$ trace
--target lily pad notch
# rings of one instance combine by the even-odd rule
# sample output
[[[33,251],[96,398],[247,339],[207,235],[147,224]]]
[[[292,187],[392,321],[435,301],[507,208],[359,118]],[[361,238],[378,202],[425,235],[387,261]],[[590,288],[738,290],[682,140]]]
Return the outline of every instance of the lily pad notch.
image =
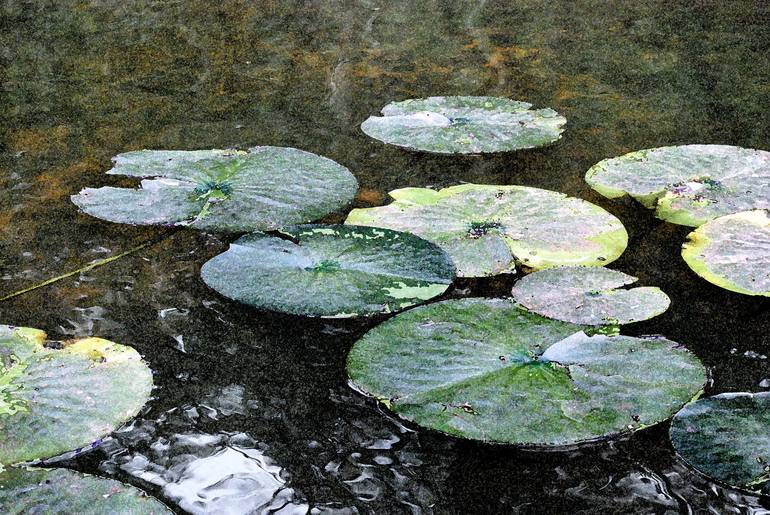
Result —
[[[437,191],[429,188],[404,188],[389,192],[394,201],[386,206],[352,210],[344,223],[386,228],[413,233],[440,246],[449,254],[456,266],[458,277],[481,277],[514,272],[517,265],[530,271],[566,265],[603,266],[617,259],[626,248],[628,237],[626,230],[618,219],[600,207],[578,198],[570,197],[558,192],[531,187],[464,184]]]
[[[659,315],[666,311],[671,303],[669,297],[657,287],[637,287],[623,290],[622,287],[635,283],[637,278],[618,271],[600,267],[560,267],[534,272],[517,281],[512,290],[513,298],[529,310],[546,317],[578,324],[595,325],[619,325],[646,320]]]
[[[770,209],[770,152],[724,145],[682,145],[656,148],[632,152],[619,157],[604,160],[591,167],[584,178],[593,189],[608,198],[618,198],[628,194],[650,209],[655,209],[657,218],[677,224],[695,227],[715,218],[733,213],[757,209]]]
[[[691,269],[702,278],[724,289],[747,295],[770,297],[770,210],[753,210],[719,217],[704,224],[690,233],[682,248],[682,257]]]
[[[406,311],[372,329],[354,344],[346,362],[349,376],[355,388],[374,397],[404,420],[457,437],[495,443],[541,447],[573,446],[631,432],[665,421],[704,389],[706,370],[697,357],[672,341],[662,338],[637,338],[628,336],[586,335],[587,327],[544,318],[507,300],[471,298],[438,302]]]
[[[559,139],[567,119],[551,109],[533,109],[530,103],[503,98],[483,96],[442,96],[391,102],[382,109],[382,116],[371,116],[361,124],[362,131],[371,137],[385,143],[414,150],[445,154],[471,154],[512,151],[543,146]]]
[[[113,222],[141,225],[186,225],[197,229],[227,232],[242,232],[275,230],[284,226],[310,222],[346,207],[352,200],[358,188],[357,181],[347,168],[327,158],[293,148],[263,146],[251,148],[248,152],[236,150],[208,150],[186,151],[147,150],[124,153],[113,158],[114,166],[107,174],[143,178],[140,189],[108,187],[87,188],[72,197],[72,201],[87,214]]]
[[[249,234],[235,241],[228,250],[205,263],[201,270],[201,276],[206,284],[226,297],[262,309],[304,316],[343,318],[395,312],[426,301],[445,292],[455,277],[454,265],[448,255],[437,246],[412,234],[385,229],[344,225],[303,225],[284,229],[274,234]]]

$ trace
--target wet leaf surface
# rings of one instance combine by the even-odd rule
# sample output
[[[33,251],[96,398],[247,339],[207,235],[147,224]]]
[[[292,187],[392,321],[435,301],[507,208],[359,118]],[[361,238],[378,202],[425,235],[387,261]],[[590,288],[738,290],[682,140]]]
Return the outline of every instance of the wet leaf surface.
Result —
[[[383,207],[352,210],[346,220],[347,224],[364,225],[411,232],[442,247],[454,261],[459,277],[479,277],[513,272],[517,264],[525,268],[539,269],[565,265],[601,266],[617,259],[627,246],[627,234],[621,222],[612,215],[594,204],[556,192],[531,187],[464,184],[436,191],[428,188],[405,188],[389,192],[395,202]]]
[[[650,319],[666,311],[671,303],[669,297],[657,287],[638,287],[627,289],[621,288],[636,282],[636,278],[615,270],[598,267],[561,267],[540,271],[530,274],[518,280],[512,291],[513,298],[529,310],[547,317],[572,323],[591,325],[626,324]]]
[[[354,345],[348,358],[348,372],[355,386],[385,403],[396,414],[419,425],[462,438],[519,445],[550,446],[570,445],[637,430],[666,420],[703,388],[707,373],[698,358],[675,343],[662,338],[639,338],[624,336],[585,335],[581,326],[542,318],[506,300],[466,299],[440,302],[405,312],[373,329]]]
[[[532,109],[532,105],[526,102],[494,97],[450,96],[407,100],[389,103],[382,110],[382,116],[372,116],[362,123],[361,128],[367,135],[386,143],[415,150],[447,154],[472,154],[508,151],[542,146],[558,140],[567,120],[552,109]]]
[[[226,252],[212,259],[202,267],[201,276],[208,285],[225,296],[259,308],[298,315],[344,318],[398,311],[442,294],[454,279],[454,265],[444,251],[435,245],[408,233],[376,228],[345,225],[306,225],[284,229],[275,236],[257,233],[245,236],[234,242]]]

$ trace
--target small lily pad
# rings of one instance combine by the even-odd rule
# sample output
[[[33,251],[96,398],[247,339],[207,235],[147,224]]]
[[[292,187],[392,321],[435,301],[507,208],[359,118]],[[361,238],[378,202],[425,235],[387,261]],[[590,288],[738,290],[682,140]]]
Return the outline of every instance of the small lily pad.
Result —
[[[703,388],[707,373],[697,357],[673,342],[662,338],[636,338],[627,336],[585,335],[582,326],[544,318],[504,299],[464,299],[439,302],[404,312],[369,331],[353,347],[346,362],[349,375],[356,387],[380,400],[396,414],[419,425],[462,438],[519,445],[554,446],[571,445],[633,431],[668,419]]]
[[[413,233],[442,247],[453,259],[460,277],[479,277],[514,272],[516,264],[529,269],[539,269],[567,265],[596,266],[606,265],[619,257],[626,247],[628,236],[621,222],[614,216],[594,204],[553,191],[523,186],[505,186],[462,184],[437,191],[425,188],[405,188],[389,192],[395,201],[387,206],[352,210],[345,223],[389,228]]]
[[[46,469],[13,467],[0,472],[0,510],[7,515],[18,515],[51,513],[60,514],[90,514],[94,515],[111,514],[150,515],[171,514],[174,513],[160,502],[135,487],[113,480],[101,478],[64,469]]]
[[[650,209],[655,209],[657,217],[673,223],[696,227],[719,216],[760,208],[770,209],[770,152],[723,145],[684,145],[641,150],[615,158],[603,160],[587,171],[586,180],[592,188],[608,198],[618,198],[628,194]]]
[[[327,317],[352,317],[397,311],[442,294],[454,279],[454,266],[445,252],[435,245],[411,234],[384,229],[343,225],[305,225],[282,230],[279,236],[252,234],[244,236],[233,243],[228,250],[205,263],[201,271],[202,278],[211,287],[227,297],[259,308],[299,315]]]
[[[697,470],[714,479],[732,486],[770,494],[770,392],[756,393],[727,393],[700,399],[685,406],[673,419],[670,432],[672,442],[678,454]]]
[[[390,103],[382,109],[382,116],[372,116],[362,123],[361,129],[369,136],[389,144],[416,150],[447,154],[459,153],[466,154],[509,151],[543,146],[559,139],[567,120],[552,109],[532,109],[529,103],[502,98],[482,96],[449,96],[413,99]]]
[[[111,432],[135,416],[149,398],[152,387],[152,373],[134,349],[97,338],[90,338],[68,342],[46,341],[45,333],[35,329],[0,326],[0,465],[49,458],[90,444]]]
[[[114,222],[143,225],[186,225],[203,230],[235,232],[279,229],[284,226],[313,221],[348,205],[357,191],[357,181],[348,169],[329,159],[296,148],[268,147],[254,147],[247,152],[230,150],[172,151],[143,150],[121,154],[113,159],[114,167],[108,174],[144,178],[139,189],[107,187],[85,189],[72,197],[72,201],[85,212],[95,217]]]
[[[704,224],[688,235],[689,241],[684,244],[682,250],[682,257],[694,272],[711,283],[731,291],[748,295],[770,296],[770,210],[753,210],[720,217]]]
[[[539,271],[526,276],[517,282],[512,291],[512,295],[515,300],[531,311],[550,318],[580,324],[592,325],[625,324],[650,319],[666,311],[671,303],[669,297],[657,287],[639,287],[628,289],[618,289],[635,282],[637,278],[618,271],[599,267],[560,267]]]

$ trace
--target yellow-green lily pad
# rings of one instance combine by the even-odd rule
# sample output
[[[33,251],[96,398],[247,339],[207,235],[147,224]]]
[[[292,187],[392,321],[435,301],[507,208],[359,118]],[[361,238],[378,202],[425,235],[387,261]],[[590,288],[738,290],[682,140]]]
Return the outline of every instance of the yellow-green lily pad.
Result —
[[[149,398],[153,384],[151,371],[134,349],[98,338],[89,338],[68,342],[47,341],[45,333],[36,329],[7,326],[0,326],[0,466],[43,459],[88,446],[133,418]]]
[[[731,291],[748,295],[770,296],[770,210],[753,210],[719,217],[700,226],[688,235],[688,241],[682,246],[682,257],[694,272],[711,283]]]
[[[405,188],[391,191],[394,202],[386,206],[352,210],[345,223],[388,228],[413,233],[442,247],[451,257],[457,268],[457,275],[463,277],[479,277],[515,272],[516,265],[533,270],[569,265],[598,266],[609,264],[621,255],[627,244],[628,236],[621,222],[602,208],[586,201],[557,192],[532,187],[464,184],[437,191],[429,188]]]

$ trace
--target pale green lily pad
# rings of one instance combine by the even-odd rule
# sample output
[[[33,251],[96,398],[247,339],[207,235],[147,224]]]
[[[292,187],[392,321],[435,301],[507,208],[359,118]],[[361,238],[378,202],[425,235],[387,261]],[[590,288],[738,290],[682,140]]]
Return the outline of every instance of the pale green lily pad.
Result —
[[[151,371],[134,349],[97,338],[89,338],[71,342],[48,342],[44,332],[35,329],[0,326],[0,465],[44,459],[87,446],[111,432],[135,416],[149,398],[153,384]]]
[[[675,343],[662,338],[637,338],[625,336],[585,335],[581,326],[540,317],[505,299],[464,299],[439,302],[404,312],[369,331],[352,347],[346,366],[354,386],[384,402],[394,413],[419,425],[459,437],[498,443],[544,446],[572,445],[633,431],[668,419],[703,388],[707,373],[698,358]]]
[[[453,259],[460,277],[479,277],[513,272],[517,264],[528,269],[540,269],[566,265],[595,266],[605,265],[620,257],[627,244],[628,236],[621,222],[614,216],[594,204],[553,191],[523,186],[505,186],[465,184],[437,190],[423,188],[403,188],[389,193],[396,200],[387,206],[352,210],[345,223],[381,227],[414,233],[442,247]]]
[[[688,235],[689,241],[684,244],[682,250],[682,257],[694,272],[711,283],[731,291],[748,295],[770,296],[770,210],[753,210],[720,217],[704,224]]]
[[[45,469],[13,467],[0,472],[0,510],[7,515],[46,514],[74,514],[93,515],[116,514],[149,515],[172,514],[173,512],[160,502],[134,487],[114,480],[101,478],[64,469]]]
[[[637,281],[637,278],[618,271],[599,267],[560,267],[536,272],[520,279],[513,288],[512,295],[515,300],[531,311],[550,318],[579,324],[594,325],[625,324],[650,319],[666,311],[671,303],[669,297],[657,287],[639,287],[628,289],[619,289]]]
[[[714,218],[733,213],[760,208],[770,209],[770,152],[723,145],[684,145],[641,150],[618,157],[601,161],[587,171],[586,180],[592,188],[608,198],[618,198],[627,194],[635,198],[648,208],[655,209],[657,217],[673,223],[696,227]]]
[[[389,144],[416,150],[446,154],[460,153],[467,154],[510,151],[543,146],[559,139],[567,119],[551,109],[531,109],[531,104],[504,98],[481,96],[449,96],[413,99],[390,103],[382,109],[382,116],[372,116],[362,123],[361,129],[369,136]]]
[[[235,241],[228,250],[205,263],[201,271],[202,278],[211,287],[227,297],[263,309],[299,315],[342,318],[392,312],[426,301],[443,293],[454,279],[454,266],[445,252],[435,245],[411,234],[383,229],[342,225],[306,225],[281,230],[282,237],[263,234],[249,234]]]
[[[670,432],[672,442],[678,454],[700,472],[718,481],[732,486],[770,494],[770,392],[756,393],[726,393],[698,400],[685,406],[673,419]]]
[[[108,174],[144,178],[139,189],[107,187],[84,189],[71,200],[86,213],[108,221],[141,225],[186,225],[203,230],[236,232],[279,229],[284,226],[313,221],[349,205],[357,190],[357,181],[348,169],[329,159],[299,149],[267,146],[251,148],[248,152],[231,150],[173,151],[144,150],[120,154],[114,158],[114,167]]]

